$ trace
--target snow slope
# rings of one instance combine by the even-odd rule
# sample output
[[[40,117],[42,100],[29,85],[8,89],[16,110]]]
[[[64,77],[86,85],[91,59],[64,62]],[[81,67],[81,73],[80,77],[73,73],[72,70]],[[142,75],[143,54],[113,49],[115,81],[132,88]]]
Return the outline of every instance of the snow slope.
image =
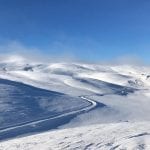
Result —
[[[106,124],[102,124],[76,128],[70,129],[66,129],[48,132],[21,138],[11,140],[0,143],[0,150],[34,150],[63,150],[61,149],[70,150],[123,150],[142,150],[144,149],[149,150],[150,148],[150,127],[149,122],[141,122],[133,123],[123,122],[125,123]]]
[[[0,115],[1,119],[0,124],[1,122],[0,130],[3,128],[26,122],[30,122],[34,120],[43,119],[49,117],[53,117],[60,114],[68,112],[82,109],[91,105],[87,101],[83,101],[83,99],[79,98],[72,97],[64,94],[52,91],[48,91],[40,89],[27,85],[7,80],[1,79],[0,80],[0,92],[1,90],[0,96],[1,100],[0,101],[1,102],[0,109]]]
[[[56,104],[55,97],[53,105],[50,109],[57,110],[67,110],[66,118],[71,113],[75,111],[81,112],[72,117],[71,118],[69,123],[64,121],[65,117],[61,119],[57,118],[61,123],[58,128],[61,130],[48,131],[47,133],[42,133],[12,140],[6,141],[0,143],[2,149],[37,149],[37,147],[41,149],[92,149],[149,149],[150,137],[149,138],[150,124],[150,108],[149,110],[150,102],[150,67],[146,66],[124,65],[107,65],[95,64],[73,63],[44,63],[32,62],[22,58],[15,57],[15,62],[12,58],[1,62],[0,63],[0,78],[4,80],[5,79],[28,85],[53,92],[62,93],[74,101],[63,101],[64,98],[58,97],[59,105]],[[50,101],[45,105],[45,107],[50,105]],[[43,107],[43,103],[40,103],[40,107]],[[63,117],[64,111],[59,111],[61,112]],[[81,111],[87,109],[88,104],[88,111]],[[52,128],[45,128],[48,130]],[[47,123],[50,127],[51,121],[50,124]],[[44,124],[40,125],[44,127]],[[2,103],[2,98],[0,101]],[[36,130],[38,132],[42,131]],[[30,126],[28,128],[29,131]]]

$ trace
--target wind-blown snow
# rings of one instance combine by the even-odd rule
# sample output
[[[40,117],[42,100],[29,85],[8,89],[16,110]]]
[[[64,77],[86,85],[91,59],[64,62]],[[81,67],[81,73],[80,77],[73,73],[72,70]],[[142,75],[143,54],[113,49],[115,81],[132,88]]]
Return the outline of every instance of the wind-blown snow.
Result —
[[[66,124],[62,124],[58,127],[62,130],[49,132],[10,141],[1,142],[1,149],[7,148],[10,149],[36,149],[41,147],[41,150],[50,148],[53,149],[100,149],[140,149],[149,149],[150,137],[149,138],[150,124],[149,126],[150,118],[150,108],[149,110],[150,102],[150,67],[146,66],[124,65],[104,65],[94,64],[72,63],[41,63],[27,62],[27,60],[22,58],[16,58],[16,61],[0,61],[0,78],[19,82],[36,87],[65,94],[71,97],[84,97],[96,103],[97,105],[89,111],[79,114]],[[55,108],[55,102],[53,108],[49,108],[49,104],[46,100],[39,103],[40,108],[53,110],[62,108],[61,106]],[[0,105],[1,111],[8,109],[10,111],[14,108],[10,106],[10,102],[5,105]],[[71,102],[68,106],[66,100],[62,105],[64,109],[69,108],[71,111]],[[5,119],[0,116],[0,123]],[[1,88],[6,92],[5,88]],[[79,110],[82,108],[77,106]],[[15,143],[19,141],[19,144]]]

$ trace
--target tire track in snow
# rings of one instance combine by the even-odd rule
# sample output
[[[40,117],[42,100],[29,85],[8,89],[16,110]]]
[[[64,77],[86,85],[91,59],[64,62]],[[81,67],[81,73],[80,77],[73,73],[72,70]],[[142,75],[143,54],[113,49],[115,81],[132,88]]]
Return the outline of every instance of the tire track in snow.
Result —
[[[65,117],[71,115],[77,114],[79,113],[83,113],[89,111],[97,106],[97,102],[94,101],[83,96],[80,96],[81,99],[88,101],[91,105],[83,108],[79,110],[76,110],[69,112],[56,116],[49,118],[39,120],[26,123],[23,123],[23,124],[10,127],[3,129],[0,130],[0,133],[6,132],[16,129],[28,126],[36,126],[36,124],[41,123],[45,121],[53,120]]]

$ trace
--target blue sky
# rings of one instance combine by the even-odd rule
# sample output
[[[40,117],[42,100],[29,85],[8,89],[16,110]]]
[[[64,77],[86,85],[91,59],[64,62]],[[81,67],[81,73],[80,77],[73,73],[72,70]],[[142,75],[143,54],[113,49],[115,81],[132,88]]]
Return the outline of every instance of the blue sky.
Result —
[[[25,52],[31,51],[31,47],[38,49],[42,53],[49,55],[72,55],[82,60],[99,61],[116,59],[122,57],[138,57],[148,62],[149,62],[150,50],[150,0],[0,0],[0,45],[8,44],[15,41],[27,47]]]

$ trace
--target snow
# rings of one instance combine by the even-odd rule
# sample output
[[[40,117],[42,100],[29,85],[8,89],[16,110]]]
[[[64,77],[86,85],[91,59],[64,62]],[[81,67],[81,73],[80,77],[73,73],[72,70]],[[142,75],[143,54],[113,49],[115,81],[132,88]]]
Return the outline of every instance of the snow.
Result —
[[[95,107],[96,107],[97,103],[92,100],[88,99],[85,97],[74,97],[60,93],[41,89],[31,86],[20,83],[2,79],[0,79],[0,90],[2,94],[0,92],[0,126],[0,140],[3,140],[9,138],[15,137],[21,134],[25,134],[29,132],[30,133],[34,131],[38,132],[42,130],[52,129],[57,127],[58,126],[62,125],[78,114],[84,112],[88,111]],[[51,126],[51,128],[49,124],[53,125]],[[58,121],[61,120],[63,121]]]
[[[43,133],[24,137],[7,141],[0,143],[0,150],[19,150],[17,149],[26,150],[35,150],[39,149],[44,150],[49,150],[53,149],[58,150],[66,149],[67,150],[78,149],[95,150],[99,149],[100,150],[109,150],[114,149],[119,150],[123,149],[134,150],[140,150],[144,149],[149,150],[150,148],[150,127],[149,122],[138,122],[134,123],[122,122],[123,123],[107,124],[97,124],[89,126],[67,129],[60,130],[50,131]]]
[[[63,114],[55,117],[58,119],[71,114],[76,114],[69,122],[59,124],[59,129],[47,131],[43,133],[42,132],[35,135],[32,135],[0,142],[0,150],[31,149],[43,149],[41,150],[54,149],[58,150],[67,149],[92,149],[90,150],[98,149],[102,150],[123,149],[133,149],[137,150],[144,149],[150,150],[150,108],[149,110],[150,102],[150,82],[149,78],[150,72],[150,66],[122,65],[108,65],[76,63],[35,63],[27,60],[21,57],[14,56],[6,61],[0,61],[0,78],[9,80],[19,82],[46,90],[62,93],[76,100],[81,99],[91,105],[83,107],[82,102],[74,102],[70,100],[69,103],[65,98],[59,97],[59,105],[54,101],[50,103],[46,101],[37,103],[42,110],[51,110],[53,111],[58,110]],[[14,109],[10,104],[5,102],[0,99],[2,109],[5,113],[6,109],[10,112]],[[12,87],[7,90],[3,84],[1,88],[2,93],[0,96],[9,95],[12,91]],[[0,122],[4,120],[1,115],[0,117]],[[67,108],[68,113],[64,113],[64,112]],[[11,118],[12,113],[8,113]],[[75,113],[80,112],[79,115]],[[37,120],[38,122],[43,120]],[[13,127],[17,129],[17,126]]]

